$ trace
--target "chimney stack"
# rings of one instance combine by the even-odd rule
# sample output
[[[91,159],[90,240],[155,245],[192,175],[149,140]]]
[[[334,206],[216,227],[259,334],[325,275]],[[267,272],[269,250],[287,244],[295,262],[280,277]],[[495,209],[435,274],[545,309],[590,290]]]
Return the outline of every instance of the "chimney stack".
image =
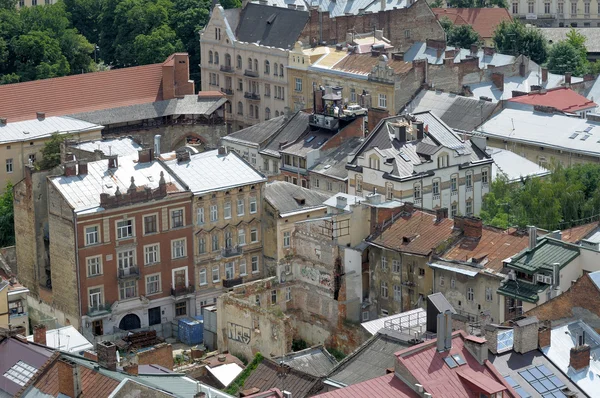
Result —
[[[493,72],[491,76],[491,79],[495,86],[501,91],[503,91],[504,87],[504,74],[502,73]]]
[[[404,202],[404,212],[411,214],[413,213],[414,209],[414,203],[412,202]]]
[[[69,359],[65,358],[61,358],[58,362],[58,385],[60,394],[73,398],[78,398],[82,395],[81,380],[77,364]]]
[[[405,125],[399,125],[398,128],[398,133],[397,138],[399,142],[406,142],[407,140],[407,126]]]
[[[191,160],[190,159],[190,153],[186,150],[182,148],[176,151],[176,157],[177,163],[180,163]]]
[[[477,360],[479,364],[483,365],[485,361],[488,357],[488,346],[487,342],[485,338],[473,336],[470,335],[465,338],[464,345],[471,354]]]
[[[534,226],[528,226],[529,243],[528,249],[531,250],[535,249],[535,248],[537,244],[537,228]]]
[[[588,367],[590,362],[590,356],[591,350],[589,345],[583,344],[584,345],[579,345],[570,349],[570,356],[569,365],[576,373]]]
[[[74,176],[77,174],[76,171],[76,166],[77,162],[74,160],[70,160],[64,163],[64,175],[67,176]]]
[[[336,198],[336,207],[339,208],[345,208],[347,204],[347,199],[345,196],[339,195]]]
[[[110,169],[114,169],[118,168],[118,156],[116,155],[110,155],[106,158],[108,158],[108,168]]]
[[[550,321],[543,321],[545,322],[540,322],[540,325],[538,331],[538,344],[539,348],[542,348],[547,347],[551,345],[551,330]]]
[[[34,341],[35,343],[46,346],[47,343],[46,338],[47,327],[43,324],[39,324],[35,326],[34,327],[33,335]]]
[[[137,376],[138,374],[138,364],[136,363],[131,363],[131,364],[124,366],[123,369],[128,374]]]
[[[440,208],[436,209],[436,223],[439,222],[441,222],[443,219],[448,218],[448,208]]]
[[[470,48],[470,55],[475,56],[477,56],[478,52],[479,49],[477,44],[472,44]]]
[[[81,176],[82,175],[86,175],[88,172],[88,164],[87,160],[80,160],[78,163],[78,169],[77,174]]]
[[[223,146],[219,146],[218,151],[218,155],[227,155],[227,148]]]
[[[0,126],[5,126],[7,123],[7,118],[5,117],[0,117]]]
[[[571,85],[569,84],[571,84],[571,80],[572,74],[571,72],[565,72],[564,81],[565,79],[565,84]]]
[[[98,365],[109,370],[115,371],[117,363],[116,352],[117,348],[115,344],[109,341],[102,341],[97,344],[96,348],[98,359]]]
[[[546,83],[548,80],[548,68],[544,67],[543,67],[541,71],[542,79],[542,83]]]
[[[153,148],[144,148],[146,149],[142,149],[138,150],[138,163],[147,163],[152,162],[154,156],[154,152]]]
[[[416,127],[417,133],[417,140],[420,140],[424,138],[424,125],[422,121],[415,121],[414,123],[413,121],[413,126]]]
[[[43,112],[36,112],[36,116],[39,121],[43,121],[45,118],[45,113]]]
[[[480,239],[482,236],[482,230],[483,226],[482,219],[474,217],[465,217],[463,220],[463,232],[466,237],[476,239]]]

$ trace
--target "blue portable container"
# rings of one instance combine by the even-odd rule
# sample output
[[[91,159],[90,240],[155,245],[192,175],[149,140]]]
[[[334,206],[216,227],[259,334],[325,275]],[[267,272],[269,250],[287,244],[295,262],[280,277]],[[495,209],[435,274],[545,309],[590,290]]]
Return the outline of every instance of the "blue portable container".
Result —
[[[203,320],[201,316],[197,317],[197,319],[189,318],[183,318],[179,320],[179,340],[183,343],[191,346],[199,344],[203,342]]]

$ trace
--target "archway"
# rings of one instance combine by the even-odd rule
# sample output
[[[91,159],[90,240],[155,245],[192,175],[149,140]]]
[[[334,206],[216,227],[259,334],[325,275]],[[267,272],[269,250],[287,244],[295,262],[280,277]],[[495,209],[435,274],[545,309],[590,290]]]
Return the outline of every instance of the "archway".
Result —
[[[138,329],[141,327],[141,323],[140,319],[137,315],[133,314],[128,314],[122,318],[119,324],[119,329],[124,330],[129,330]]]

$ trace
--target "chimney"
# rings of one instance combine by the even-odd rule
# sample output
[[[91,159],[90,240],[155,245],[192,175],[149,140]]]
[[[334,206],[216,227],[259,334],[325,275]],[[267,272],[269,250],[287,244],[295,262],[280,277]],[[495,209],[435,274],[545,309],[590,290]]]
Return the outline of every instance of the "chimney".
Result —
[[[227,148],[223,146],[219,146],[218,151],[218,155],[226,155],[227,153]]]
[[[477,44],[472,44],[470,48],[470,55],[474,56],[478,56],[477,55],[479,49]]]
[[[522,62],[519,66],[519,73],[521,77],[524,77],[526,73],[526,66],[524,62]]]
[[[518,353],[524,354],[537,349],[538,347],[538,338],[539,322],[536,316],[529,317],[524,317],[513,322],[514,339],[513,350]]]
[[[542,83],[546,83],[548,80],[548,68],[544,67],[543,67],[541,71],[542,77]]]
[[[407,125],[399,125],[398,128],[398,133],[397,137],[398,141],[402,142],[406,142],[407,140]]]
[[[47,327],[43,324],[39,324],[35,326],[34,327],[33,337],[35,343],[46,346],[47,343],[46,338]]]
[[[116,155],[110,155],[107,157],[108,161],[108,168],[110,169],[114,169],[118,168],[118,156]]]
[[[444,312],[445,322],[445,336],[444,340],[445,350],[449,352],[451,350],[452,346],[452,313],[449,309]],[[438,337],[439,335],[439,330],[438,332]]]
[[[565,72],[564,81],[565,79],[565,84],[569,84],[569,85],[571,84],[571,80],[572,74],[571,72]]]
[[[483,338],[470,335],[465,338],[464,345],[465,347],[478,362],[479,364],[483,365],[485,361],[488,357],[488,346],[487,341]]]
[[[440,208],[436,209],[436,223],[439,222],[448,217],[448,208]]]
[[[187,150],[183,149],[180,149],[176,151],[176,157],[177,163],[180,163],[191,160],[190,159],[190,154]]]
[[[386,7],[386,0],[380,0],[380,9],[381,11],[385,11]]]
[[[483,49],[484,55],[489,56],[493,56],[495,53],[495,48],[486,46],[484,46]]]
[[[504,87],[504,74],[502,73],[493,72],[491,76],[491,79],[495,86],[501,91],[503,91]]]
[[[43,121],[45,118],[45,113],[43,112],[36,112],[36,116],[39,121]]]
[[[347,199],[345,196],[339,195],[336,198],[336,207],[339,208],[345,208],[347,205]]]
[[[483,224],[481,218],[471,217],[465,217],[463,220],[463,232],[465,237],[476,239],[480,239],[482,236],[482,232]]]
[[[542,348],[547,347],[551,345],[551,328],[550,323],[549,321],[545,321],[541,323],[540,324],[538,331],[538,344],[539,348]]]
[[[70,161],[65,162],[64,167],[64,175],[67,176],[75,176],[76,174],[76,164],[77,162],[73,160],[68,160]]]
[[[414,123],[413,121],[413,126],[416,127],[417,133],[417,140],[420,140],[424,138],[424,125],[422,121],[415,121]]]
[[[154,152],[153,148],[144,148],[146,149],[142,149],[138,150],[138,163],[147,163],[152,162],[154,155],[153,157],[153,152]]]
[[[529,238],[529,244],[528,249],[531,250],[535,249],[535,248],[537,244],[537,228],[534,226],[527,226]]]
[[[584,345],[579,345],[570,349],[570,356],[569,365],[576,373],[588,367],[590,362],[590,352],[591,350],[589,345],[583,344]]]
[[[411,214],[413,213],[414,209],[414,204],[411,202],[404,202],[404,212]]]
[[[80,160],[78,163],[78,170],[77,174],[81,176],[82,175],[86,175],[88,172],[88,164],[87,160]]]
[[[124,366],[123,369],[128,374],[137,376],[138,374],[138,364],[136,363],[131,363],[131,364]]]
[[[160,143],[161,139],[161,135],[157,134],[154,137],[154,153],[158,156],[160,156],[161,152],[161,147]]]
[[[98,365],[109,370],[115,371],[117,363],[116,362],[116,345],[109,341],[103,341],[98,343],[97,344],[96,348],[98,359]]]
[[[5,126],[7,123],[7,118],[5,117],[0,117],[0,126]]]
[[[437,316],[437,339],[436,343],[437,351],[440,352],[444,352],[445,348],[445,342],[444,344],[445,334],[445,328],[446,322],[445,317],[443,313],[439,313]]]
[[[59,393],[71,398],[77,398],[82,395],[81,380],[77,364],[71,360],[66,358],[61,358],[58,362],[58,381]]]
[[[285,390],[281,393],[283,394],[283,398],[292,398],[292,393],[286,390]]]

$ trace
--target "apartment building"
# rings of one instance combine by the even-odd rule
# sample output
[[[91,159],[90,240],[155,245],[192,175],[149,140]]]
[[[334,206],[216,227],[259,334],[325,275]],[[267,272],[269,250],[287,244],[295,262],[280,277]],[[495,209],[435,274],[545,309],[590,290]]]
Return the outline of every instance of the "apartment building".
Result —
[[[191,211],[193,215],[193,233],[190,238],[193,243],[193,253],[194,277],[196,289],[196,308],[214,304],[218,296],[237,285],[249,281],[262,278],[264,274],[262,250],[263,246],[262,226],[263,202],[263,191],[266,178],[254,169],[235,152],[229,152],[222,147],[216,150],[191,155],[187,152],[178,152],[170,158],[165,158],[165,164],[174,176],[189,188],[193,195],[193,203]]]
[[[300,37],[309,17],[309,12],[252,3],[248,3],[245,7],[225,10],[219,5],[214,6],[210,20],[200,35],[202,91],[222,91],[227,97],[229,104],[226,109],[226,118],[233,131],[282,115],[287,105],[288,84],[287,71],[290,50]]]
[[[476,138],[466,141],[457,136],[455,132],[430,112],[426,111],[409,115],[396,116],[383,119],[370,134],[347,165],[349,180],[349,193],[359,195],[375,191],[385,195],[386,201],[395,199],[413,202],[416,206],[428,209],[448,208],[450,217],[457,215],[476,215],[481,211],[482,199],[489,190],[492,173],[492,160],[485,152],[485,140]]]
[[[600,27],[600,3],[584,0],[571,1],[557,0],[515,0],[510,2],[508,9],[513,18],[522,20],[539,27]]]

